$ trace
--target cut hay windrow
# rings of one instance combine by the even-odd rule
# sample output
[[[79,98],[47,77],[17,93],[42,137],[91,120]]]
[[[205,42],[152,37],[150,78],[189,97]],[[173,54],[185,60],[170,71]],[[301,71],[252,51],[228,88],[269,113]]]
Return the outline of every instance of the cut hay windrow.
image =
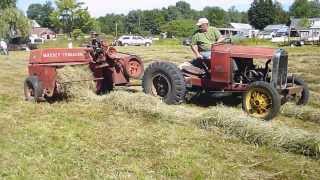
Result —
[[[300,119],[304,121],[309,121],[317,123],[320,123],[320,109],[309,106],[298,106],[294,104],[290,103],[288,103],[282,107],[281,114],[282,114],[288,117],[292,117],[298,119]]]
[[[62,91],[61,97],[65,99],[86,99],[92,96],[94,96],[94,92],[93,90],[94,86],[94,82],[92,81],[93,77],[91,72],[88,66],[64,66],[66,67],[57,70],[57,80],[61,86],[63,93]]]
[[[163,103],[157,98],[140,93],[131,93],[120,91],[116,92],[113,92],[103,98],[103,101],[117,109],[132,113],[136,113],[144,115],[150,115],[158,118],[162,120],[169,120],[179,124],[194,123],[203,128],[217,127],[222,129],[228,134],[235,136],[249,143],[259,145],[265,145],[279,150],[283,150],[312,157],[318,159],[320,156],[320,138],[319,134],[314,134],[298,129],[294,129],[284,126],[275,125],[271,122],[267,122],[247,116],[245,113],[238,109],[221,106],[217,106],[209,109],[202,109],[194,107],[188,107],[183,105],[175,106],[170,106]]]
[[[159,98],[144,94],[145,93],[130,93],[122,91],[115,91],[105,96],[102,100],[107,103],[111,105],[118,110],[122,110],[131,113],[138,113],[142,114],[146,116],[156,117],[162,119],[168,120],[169,119],[174,119],[176,123],[186,123],[188,119],[196,118],[197,117],[201,117],[201,113],[195,108],[189,108],[184,105],[175,106],[173,105],[169,106],[162,102]]]
[[[294,129],[284,126],[275,125],[270,122],[265,122],[248,116],[240,110],[232,108],[217,106],[209,110],[208,109],[209,113],[205,114],[203,118],[200,123],[202,127],[206,128],[211,126],[215,126],[221,128],[228,134],[230,134],[240,138],[246,142],[253,144],[260,145],[265,145],[276,149],[283,150],[312,157],[318,159],[320,158],[320,135],[307,132],[303,130],[299,129]]]

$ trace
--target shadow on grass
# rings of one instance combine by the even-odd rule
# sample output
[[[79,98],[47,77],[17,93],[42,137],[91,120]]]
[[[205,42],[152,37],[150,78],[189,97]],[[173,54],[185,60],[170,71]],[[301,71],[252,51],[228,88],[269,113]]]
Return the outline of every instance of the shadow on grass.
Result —
[[[189,95],[192,96],[188,98],[187,101],[188,104],[194,104],[201,107],[207,107],[220,105],[220,104],[231,107],[235,107],[239,106],[242,102],[242,99],[241,94],[221,93],[199,93],[201,94]]]

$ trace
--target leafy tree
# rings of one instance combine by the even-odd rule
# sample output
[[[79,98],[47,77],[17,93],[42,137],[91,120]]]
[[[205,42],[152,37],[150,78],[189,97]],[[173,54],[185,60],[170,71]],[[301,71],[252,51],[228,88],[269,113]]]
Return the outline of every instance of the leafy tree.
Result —
[[[194,31],[195,31],[194,20],[175,20],[166,24],[161,27],[162,32],[166,32],[168,33],[168,37],[173,37],[171,36],[180,37],[187,37],[191,36]]]
[[[130,11],[127,16],[125,20],[126,33],[127,32],[135,34],[140,34],[140,33],[142,30],[141,26],[141,22],[143,17],[143,14],[141,10],[136,10],[138,11]]]
[[[284,10],[280,2],[279,1],[275,1],[274,6],[275,9],[274,14],[274,23],[281,24],[288,24],[290,18],[288,13]]]
[[[310,13],[312,17],[319,17],[320,15],[320,1],[318,0],[314,0],[309,2],[311,7],[310,11],[311,11]]]
[[[309,19],[305,17],[301,19],[298,24],[299,26],[305,28],[309,28],[311,24],[309,20],[307,20]]]
[[[1,10],[0,11],[1,16],[0,21],[0,36],[4,38],[11,38],[20,37],[24,38],[28,36],[30,32],[31,26],[30,22],[27,17],[24,16],[23,12],[22,12],[17,9],[13,7],[11,7]]]
[[[160,27],[165,24],[165,19],[162,13],[158,10],[153,10],[149,11],[145,11],[143,12],[142,27],[143,31],[149,32],[149,34],[158,34],[161,32]]]
[[[52,23],[50,19],[50,15],[54,10],[54,9],[51,2],[49,1],[46,2],[46,3],[42,5],[43,4],[32,4],[28,7],[27,12],[28,19],[29,18],[35,20],[42,26],[44,27],[48,27],[52,28]]]
[[[217,27],[223,27],[229,24],[227,12],[225,12],[222,8],[218,7],[205,7],[201,14],[203,17],[207,17],[211,24]]]
[[[97,28],[97,24],[95,21],[95,19],[91,18],[87,8],[83,8],[81,7],[85,4],[83,3],[78,2],[75,0],[56,0],[57,9],[50,14],[50,20],[56,28],[57,27],[63,29],[65,33],[70,33],[75,29],[81,29],[82,32],[87,33],[92,30]]]
[[[18,0],[1,0],[0,3],[0,9],[4,9],[12,7],[16,7],[16,1]]]
[[[100,29],[101,27],[101,32],[105,33],[106,34],[111,34],[115,36],[116,36],[116,31],[118,32],[117,36],[118,35],[125,33],[125,17],[124,15],[108,14],[106,16],[102,17],[100,17],[97,19],[99,23]]]
[[[258,29],[262,29],[268,25],[274,23],[275,19],[275,7],[273,4],[272,0],[254,0],[249,10],[248,11],[248,16],[250,24],[254,26],[254,27]]]
[[[293,4],[290,7],[289,11],[291,16],[298,17],[296,18],[310,17],[311,15],[311,5],[308,0],[295,0]]]
[[[236,22],[240,23],[242,20],[242,13],[237,10],[235,6],[233,6],[229,8],[228,11],[228,17],[230,22]]]

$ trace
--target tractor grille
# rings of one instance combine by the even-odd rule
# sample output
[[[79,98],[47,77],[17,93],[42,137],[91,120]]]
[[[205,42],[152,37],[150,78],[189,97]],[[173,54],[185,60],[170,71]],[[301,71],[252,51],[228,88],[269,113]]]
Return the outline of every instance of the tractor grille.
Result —
[[[276,88],[278,88],[282,89],[286,88],[287,84],[288,66],[288,53],[281,49],[279,49],[273,58],[273,62],[272,77],[272,82]]]

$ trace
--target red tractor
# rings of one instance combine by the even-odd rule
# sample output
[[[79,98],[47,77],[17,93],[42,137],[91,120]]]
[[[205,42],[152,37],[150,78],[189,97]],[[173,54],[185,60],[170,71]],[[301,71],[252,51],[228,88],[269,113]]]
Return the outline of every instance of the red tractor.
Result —
[[[96,81],[96,93],[99,94],[107,92],[113,89],[114,86],[130,86],[130,78],[139,78],[142,74],[144,69],[142,61],[139,57],[122,53],[118,53],[113,47],[106,45],[103,42],[100,47],[77,48],[69,49],[57,48],[51,49],[35,50],[30,53],[29,66],[28,64],[29,77],[25,79],[24,88],[24,92],[26,100],[33,101],[42,101],[52,99],[61,93],[61,82],[57,82],[57,69],[66,66],[86,65],[89,66],[94,78],[89,80]],[[88,81],[88,79],[80,79],[78,80],[71,80],[74,81]]]
[[[252,116],[268,120],[272,119],[278,114],[281,105],[290,100],[295,100],[297,105],[303,105],[307,104],[309,97],[309,90],[304,81],[297,77],[288,75],[288,54],[283,49],[264,48],[240,46],[228,44],[217,44],[212,46],[211,60],[208,66],[205,62],[202,67],[187,66],[179,68],[173,63],[160,61],[152,63],[145,71],[142,84],[144,92],[155,96],[159,96],[168,104],[178,104],[185,101],[186,92],[207,92],[211,93],[220,92],[227,92],[236,95],[242,95],[242,104],[245,111]]]

